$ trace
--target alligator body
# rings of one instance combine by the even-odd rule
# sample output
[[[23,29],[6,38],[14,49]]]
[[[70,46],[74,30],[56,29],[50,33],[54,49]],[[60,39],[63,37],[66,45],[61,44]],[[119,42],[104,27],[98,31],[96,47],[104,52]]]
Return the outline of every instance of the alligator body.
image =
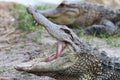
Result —
[[[60,24],[67,25],[68,27],[77,28],[81,29],[82,27],[86,27],[84,32],[87,34],[93,34],[91,33],[101,34],[99,33],[106,34],[113,34],[116,30],[118,26],[119,25],[115,25],[119,22],[120,22],[120,8],[112,8],[105,5],[95,3],[85,2],[64,2],[60,4],[57,8],[53,9],[43,10],[44,11],[40,10],[39,12],[43,14],[45,16],[51,20],[55,23]]]
[[[28,7],[28,11],[38,23],[44,26],[46,30],[50,33],[50,35],[57,39],[57,40],[62,41],[73,47],[74,51],[73,53],[66,53],[66,55],[64,54],[60,57],[59,57],[54,60],[47,62],[44,61],[44,59],[36,59],[32,61],[23,63],[19,65],[15,66],[16,69],[22,71],[24,71],[32,73],[39,75],[45,75],[50,76],[56,79],[57,80],[120,80],[120,58],[110,57],[109,58],[106,54],[106,52],[102,51],[102,52],[97,49],[98,48],[93,47],[88,43],[82,40],[70,29],[66,26],[60,25],[55,24],[48,20],[42,15],[39,12],[39,11],[32,7]],[[57,38],[56,36],[57,34]]]

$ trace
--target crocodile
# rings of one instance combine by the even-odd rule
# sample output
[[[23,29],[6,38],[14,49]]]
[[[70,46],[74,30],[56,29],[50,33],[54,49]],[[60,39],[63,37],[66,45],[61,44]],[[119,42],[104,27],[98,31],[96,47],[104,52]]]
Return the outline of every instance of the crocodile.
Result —
[[[23,71],[35,74],[41,76],[50,76],[56,79],[57,80],[95,80],[120,80],[120,58],[118,57],[111,57],[107,56],[105,51],[101,51],[87,42],[86,42],[78,37],[71,29],[64,25],[59,25],[54,23],[50,21],[45,17],[41,14],[40,14],[38,10],[31,6],[30,5],[27,9],[28,11],[39,24],[45,27],[49,34],[57,40],[63,42],[68,45],[69,45],[73,48],[74,52],[72,53],[61,54],[61,55],[53,60],[49,61],[46,62],[46,59],[42,58],[38,58],[30,61],[19,64],[15,66],[15,69],[19,71]]]
[[[38,11],[46,17],[51,19],[50,20],[57,24],[66,25],[69,27],[74,29],[78,31],[79,32],[77,33],[82,32],[86,34],[94,34],[98,35],[103,34],[111,35],[112,34],[117,30],[120,25],[118,25],[116,24],[120,22],[120,10],[119,6],[118,8],[113,8],[109,6],[101,4],[88,2],[83,1],[85,2],[71,2],[73,1],[70,2],[64,1],[56,8],[44,10],[40,10]],[[85,30],[81,30],[82,27]]]

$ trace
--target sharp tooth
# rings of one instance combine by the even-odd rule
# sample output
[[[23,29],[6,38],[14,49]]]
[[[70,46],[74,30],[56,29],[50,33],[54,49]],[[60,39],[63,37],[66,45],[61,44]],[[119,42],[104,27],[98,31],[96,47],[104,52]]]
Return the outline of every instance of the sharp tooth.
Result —
[[[33,20],[35,21],[33,22],[35,26],[39,26],[40,25],[36,22],[38,21]]]
[[[36,23],[35,22],[35,26],[38,26],[40,24]]]
[[[36,23],[35,19],[33,23],[36,24],[37,22]]]

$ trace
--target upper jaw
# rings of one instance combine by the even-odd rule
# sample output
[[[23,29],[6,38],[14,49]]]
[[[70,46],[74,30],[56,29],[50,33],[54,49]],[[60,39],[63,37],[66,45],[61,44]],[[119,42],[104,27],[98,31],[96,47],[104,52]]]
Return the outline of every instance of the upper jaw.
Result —
[[[76,52],[80,51],[79,50],[78,45],[80,42],[79,36],[78,38],[77,35],[70,29],[66,26],[64,25],[59,25],[55,24],[48,20],[43,16],[41,15],[42,14],[38,12],[38,10],[31,6],[30,5],[27,9],[28,13],[29,13],[34,16],[33,17],[36,21],[37,19],[39,24],[44,23],[43,26],[46,27],[50,27],[46,29],[49,29],[47,31],[52,33],[49,35],[51,35],[55,38],[60,41],[66,42],[71,45]],[[46,25],[48,22],[51,23],[51,27],[50,25]],[[56,31],[53,30],[56,29]],[[42,19],[40,18],[42,17]]]

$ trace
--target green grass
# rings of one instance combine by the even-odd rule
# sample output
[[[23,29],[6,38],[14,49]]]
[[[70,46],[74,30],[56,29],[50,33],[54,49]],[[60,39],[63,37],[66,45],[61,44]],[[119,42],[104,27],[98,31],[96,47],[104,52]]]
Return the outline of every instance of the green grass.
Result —
[[[31,15],[27,13],[26,8],[25,6],[19,4],[17,5],[16,5],[13,7],[15,12],[16,12],[15,15],[14,15],[17,20],[19,28],[25,31],[29,31],[28,32],[32,31],[36,29],[36,27],[37,27],[39,26],[35,26],[34,20]],[[46,9],[50,6],[44,5],[46,6],[37,6],[37,8],[41,10]]]
[[[31,31],[35,29],[35,26],[33,22],[34,21],[32,17],[27,13],[26,8],[25,6],[21,5],[17,5],[15,8],[16,12],[17,10],[17,15],[16,13],[15,17],[17,20],[19,28],[25,31]]]
[[[107,38],[106,41],[109,45],[116,47],[120,47],[120,37],[119,39],[115,39],[111,37],[109,38]]]
[[[107,36],[109,37],[104,37],[104,38],[109,45],[116,47],[120,47],[120,33],[118,33],[120,32],[116,33],[113,35]]]
[[[49,5],[46,5],[42,6],[37,6],[36,5],[37,9],[42,10],[46,10],[46,9],[54,7],[54,6]]]
[[[100,39],[104,41],[106,41],[100,44],[101,45],[106,45],[107,44],[111,46],[112,47],[120,47],[120,32],[116,32],[115,34],[111,35],[107,35],[103,34],[99,36]],[[92,43],[94,42],[94,38],[96,38],[95,34],[87,36],[82,32],[79,34],[80,39],[81,38],[83,38],[89,42]],[[99,44],[96,44],[96,46],[99,46]]]
[[[115,47],[120,47],[120,32],[118,31],[117,30],[114,34],[110,35],[103,35],[105,34],[101,35],[101,38],[105,40],[108,45]]]

